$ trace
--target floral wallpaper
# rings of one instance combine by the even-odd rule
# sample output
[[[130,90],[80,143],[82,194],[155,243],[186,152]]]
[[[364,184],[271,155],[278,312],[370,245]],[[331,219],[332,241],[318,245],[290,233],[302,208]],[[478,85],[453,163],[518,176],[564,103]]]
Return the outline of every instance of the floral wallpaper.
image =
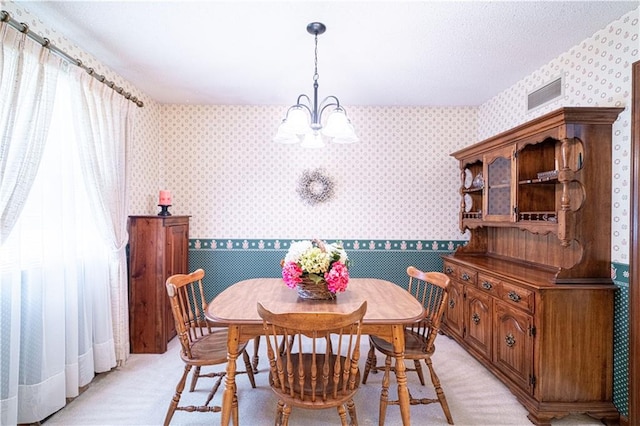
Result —
[[[165,186],[174,192],[174,213],[192,215],[190,238],[257,238],[308,238],[383,239],[461,239],[457,225],[460,180],[456,161],[448,153],[474,142],[477,132],[475,125],[476,108],[451,108],[349,107],[349,113],[361,140],[357,143],[345,145],[335,144],[319,150],[305,149],[299,146],[274,143],[272,139],[287,106],[216,106],[166,105],[162,107],[162,178]],[[298,185],[305,172],[320,169],[333,182],[333,196],[327,201],[310,205],[298,192]]]

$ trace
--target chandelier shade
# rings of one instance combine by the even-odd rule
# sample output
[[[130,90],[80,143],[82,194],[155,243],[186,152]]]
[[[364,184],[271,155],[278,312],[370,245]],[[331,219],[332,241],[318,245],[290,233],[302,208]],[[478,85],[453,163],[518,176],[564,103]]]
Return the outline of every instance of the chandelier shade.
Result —
[[[314,21],[307,26],[307,32],[315,36],[315,70],[313,78],[313,101],[305,94],[299,95],[296,104],[289,108],[272,141],[280,143],[291,144],[300,142],[302,147],[309,148],[320,148],[325,146],[325,139],[337,143],[353,143],[359,140],[344,108],[337,97],[332,95],[328,96],[318,103],[318,57],[317,53],[318,35],[326,32],[326,25]],[[323,115],[327,112],[326,124],[323,126]]]

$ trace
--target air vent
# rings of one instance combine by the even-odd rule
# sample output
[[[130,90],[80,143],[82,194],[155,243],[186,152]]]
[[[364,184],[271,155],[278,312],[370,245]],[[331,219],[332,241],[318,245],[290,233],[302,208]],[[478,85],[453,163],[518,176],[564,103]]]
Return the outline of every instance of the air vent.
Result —
[[[562,95],[562,79],[561,77],[550,82],[529,94],[527,99],[528,105],[527,109],[529,111],[545,104],[558,98]]]

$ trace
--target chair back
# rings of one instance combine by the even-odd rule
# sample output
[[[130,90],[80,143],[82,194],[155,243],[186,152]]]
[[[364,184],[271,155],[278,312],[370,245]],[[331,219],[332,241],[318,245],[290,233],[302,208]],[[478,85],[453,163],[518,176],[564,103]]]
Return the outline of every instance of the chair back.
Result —
[[[182,347],[183,354],[189,359],[193,358],[191,351],[192,344],[212,332],[212,328],[205,316],[207,304],[204,294],[202,283],[205,274],[203,269],[198,269],[188,274],[178,274],[170,276],[166,281],[166,288],[170,301],[172,313],[175,321],[176,330]]]
[[[414,334],[417,338],[416,340],[424,342],[425,347],[422,349],[427,353],[432,353],[434,350],[434,342],[439,331],[441,322],[445,311],[448,298],[448,290],[450,283],[450,279],[446,274],[439,272],[424,272],[412,266],[407,268],[407,273],[409,277],[408,291],[424,306],[425,313],[422,319],[418,322],[405,326],[409,335]]]
[[[297,405],[323,406],[330,402],[341,401],[351,398],[357,389],[360,381],[358,365],[360,353],[360,343],[362,320],[366,312],[367,305],[366,300],[357,310],[346,314],[319,312],[274,314],[258,303],[257,310],[262,319],[267,346],[267,351],[270,367],[270,383],[275,392],[288,404]]]

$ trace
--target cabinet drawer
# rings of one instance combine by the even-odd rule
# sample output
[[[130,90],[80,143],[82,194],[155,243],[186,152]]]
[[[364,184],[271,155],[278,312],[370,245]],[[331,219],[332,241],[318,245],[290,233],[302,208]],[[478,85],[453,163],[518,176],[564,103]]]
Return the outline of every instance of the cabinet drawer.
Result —
[[[501,292],[501,284],[500,280],[494,277],[479,273],[478,275],[477,284],[478,288],[487,292],[494,295],[494,296],[498,297]]]
[[[444,263],[444,267],[443,269],[445,274],[452,279],[456,279],[458,272],[458,266],[454,264],[445,261]]]
[[[532,313],[534,312],[534,292],[530,290],[505,282],[501,282],[501,299],[509,303],[514,306],[517,306]]]
[[[457,274],[456,278],[460,281],[464,283],[469,284],[476,285],[477,277],[477,273],[475,270],[467,268],[459,267],[457,270]]]

